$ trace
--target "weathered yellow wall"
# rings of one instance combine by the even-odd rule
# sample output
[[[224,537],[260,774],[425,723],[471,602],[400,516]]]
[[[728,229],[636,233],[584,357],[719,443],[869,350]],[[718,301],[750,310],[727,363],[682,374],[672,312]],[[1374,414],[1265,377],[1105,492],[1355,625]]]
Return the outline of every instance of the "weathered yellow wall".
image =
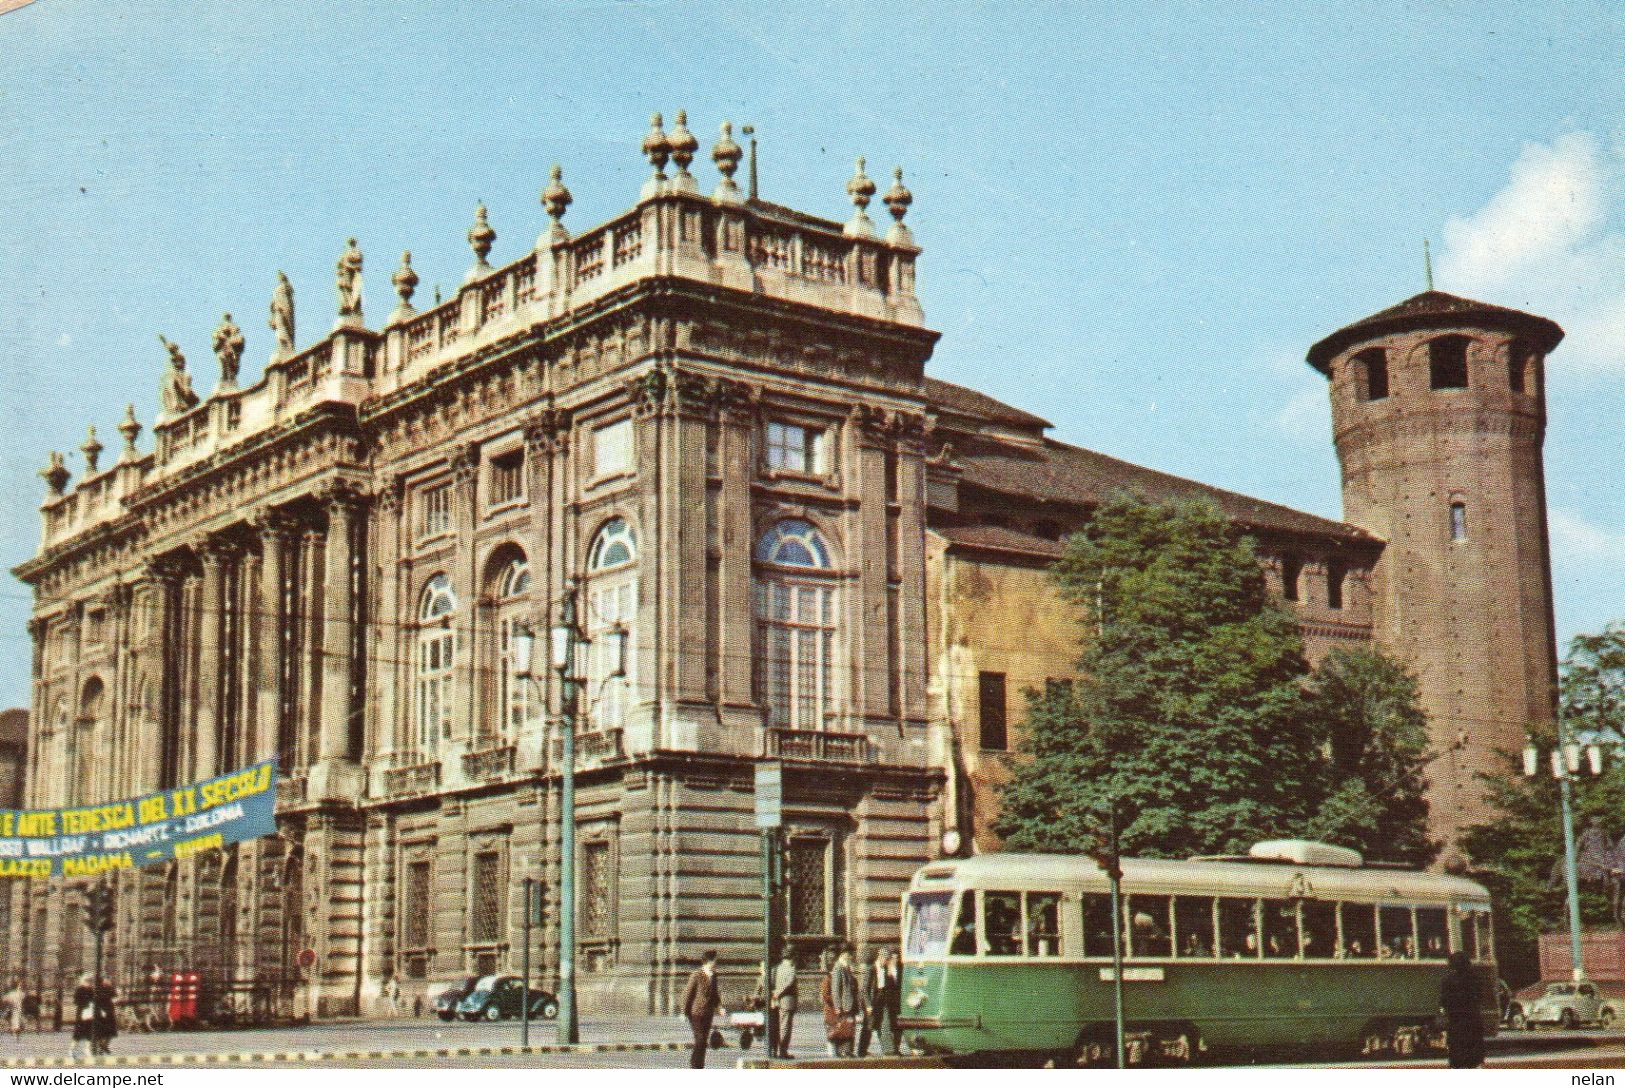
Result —
[[[930,693],[931,719],[943,728],[953,796],[949,799],[960,820],[959,829],[982,850],[997,849],[998,841],[988,828],[997,811],[998,787],[1007,779],[1026,718],[1025,689],[1042,686],[1046,679],[1073,677],[1085,630],[1072,606],[1063,601],[1041,562],[949,551],[947,542],[933,535],[928,549],[927,574],[932,672]],[[983,752],[979,746],[979,674],[982,670],[1006,673],[1010,753]]]

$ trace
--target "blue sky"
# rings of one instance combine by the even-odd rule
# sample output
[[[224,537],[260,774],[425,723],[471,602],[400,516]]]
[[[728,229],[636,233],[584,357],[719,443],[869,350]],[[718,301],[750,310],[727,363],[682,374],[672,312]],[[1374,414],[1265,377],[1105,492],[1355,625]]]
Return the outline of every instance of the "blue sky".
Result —
[[[254,381],[271,345],[264,315],[278,268],[296,285],[303,345],[331,325],[333,263],[352,234],[367,254],[367,312],[375,324],[393,305],[387,277],[409,247],[426,296],[458,284],[472,261],[463,236],[481,199],[499,236],[492,261],[515,259],[544,227],[537,196],[558,161],[577,200],[566,221],[578,231],[632,205],[647,167],[636,151],[651,112],[687,109],[706,156],[721,119],[759,127],[764,198],[845,219],[844,185],[859,154],[881,182],[900,163],[917,198],[909,222],[923,248],[918,285],[929,323],[944,334],[930,369],[1053,419],[1057,438],[1332,517],[1341,509],[1323,382],[1301,360],[1326,332],[1422,290],[1421,239],[1432,238],[1439,288],[1549,315],[1571,333],[1550,362],[1547,460],[1560,636],[1625,617],[1625,504],[1618,423],[1625,405],[1625,87],[1618,71],[1625,17],[1605,4],[883,4],[650,2],[286,4],[40,0],[0,19],[0,427],[0,558],[8,567],[35,551],[46,450],[76,451],[93,422],[112,456],[125,403],[150,425],[165,357],[157,332],[182,344],[203,390],[213,386],[209,331],[230,310],[249,337],[244,379]],[[26,589],[0,589],[0,704],[27,703]]]

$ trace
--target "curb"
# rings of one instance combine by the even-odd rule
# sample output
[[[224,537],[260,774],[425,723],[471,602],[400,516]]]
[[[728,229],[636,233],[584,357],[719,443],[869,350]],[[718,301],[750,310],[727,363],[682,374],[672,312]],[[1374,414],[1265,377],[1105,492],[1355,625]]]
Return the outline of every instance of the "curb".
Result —
[[[692,1044],[686,1042],[635,1043],[444,1048],[405,1050],[348,1051],[304,1051],[198,1054],[150,1054],[77,1060],[63,1057],[21,1058],[0,1058],[0,1068],[26,1069],[45,1068],[110,1068],[140,1066],[202,1066],[277,1063],[419,1060],[439,1058],[475,1058],[607,1053],[657,1052],[687,1051]]]

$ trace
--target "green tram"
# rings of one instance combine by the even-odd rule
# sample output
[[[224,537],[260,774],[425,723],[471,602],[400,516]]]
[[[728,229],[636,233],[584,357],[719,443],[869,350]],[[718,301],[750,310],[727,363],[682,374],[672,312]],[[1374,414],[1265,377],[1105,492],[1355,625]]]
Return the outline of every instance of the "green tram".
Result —
[[[1183,860],[1123,859],[1122,949],[1125,1022],[1131,1062],[1191,1060],[1204,1051],[1341,1050],[1356,1053],[1401,1052],[1438,1041],[1431,1035],[1447,953],[1462,949],[1480,972],[1487,1032],[1497,1023],[1489,893],[1479,884],[1456,877],[1364,862],[1358,852],[1298,839],[1256,844],[1248,855]],[[901,1027],[908,1042],[924,1052],[1015,1062],[1115,1063],[1111,909],[1108,876],[1094,861],[1080,856],[999,853],[930,863],[916,873],[905,896]]]

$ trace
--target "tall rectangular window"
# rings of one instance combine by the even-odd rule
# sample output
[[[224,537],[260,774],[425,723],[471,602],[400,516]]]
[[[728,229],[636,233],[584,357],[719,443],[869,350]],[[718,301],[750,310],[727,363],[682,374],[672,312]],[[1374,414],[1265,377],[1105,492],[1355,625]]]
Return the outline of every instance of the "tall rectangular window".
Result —
[[[1469,384],[1467,351],[1469,340],[1460,336],[1443,336],[1430,341],[1428,345],[1431,388],[1435,390],[1467,388]]]
[[[1453,541],[1461,541],[1467,539],[1467,525],[1465,504],[1461,502],[1451,502],[1450,507],[1450,536]]]
[[[1006,673],[983,671],[979,675],[979,698],[980,746],[983,750],[996,751],[1008,751]]]
[[[613,902],[614,892],[613,888],[611,843],[606,839],[598,839],[584,843],[581,850],[581,938],[586,941],[612,940]]]
[[[1339,561],[1329,561],[1326,566],[1327,606],[1332,609],[1343,609],[1343,592],[1346,575],[1345,566]]]
[[[1284,599],[1295,602],[1299,600],[1299,586],[1303,564],[1301,559],[1295,556],[1284,556],[1281,562],[1282,594]]]
[[[520,449],[495,457],[490,463],[489,492],[489,503],[493,506],[500,506],[519,501],[524,497],[524,451]]]
[[[824,431],[817,429],[788,423],[768,423],[766,431],[766,466],[768,470],[808,474],[816,474],[824,471],[823,460]]]
[[[471,869],[471,913],[469,935],[471,943],[499,943],[505,938],[504,911],[506,883],[500,850],[486,850],[474,854]]]
[[[1364,366],[1365,391],[1365,400],[1377,400],[1386,399],[1389,394],[1389,379],[1387,355],[1385,349],[1373,348],[1356,355],[1356,360]]]
[[[426,538],[450,532],[451,526],[451,489],[448,484],[427,489],[420,494],[419,505],[418,534],[420,538]]]
[[[595,478],[623,475],[631,471],[633,462],[632,426],[631,420],[623,420],[597,429],[593,433],[593,474]]]
[[[839,936],[845,932],[844,901],[844,875],[841,863],[840,843],[832,834],[793,835],[786,846],[785,865],[788,886],[787,907],[787,933],[798,936]]]
[[[431,863],[428,859],[413,860],[407,864],[402,888],[401,905],[403,919],[402,930],[402,947],[407,950],[419,950],[428,948],[430,944],[430,914],[432,898],[431,885]]]

